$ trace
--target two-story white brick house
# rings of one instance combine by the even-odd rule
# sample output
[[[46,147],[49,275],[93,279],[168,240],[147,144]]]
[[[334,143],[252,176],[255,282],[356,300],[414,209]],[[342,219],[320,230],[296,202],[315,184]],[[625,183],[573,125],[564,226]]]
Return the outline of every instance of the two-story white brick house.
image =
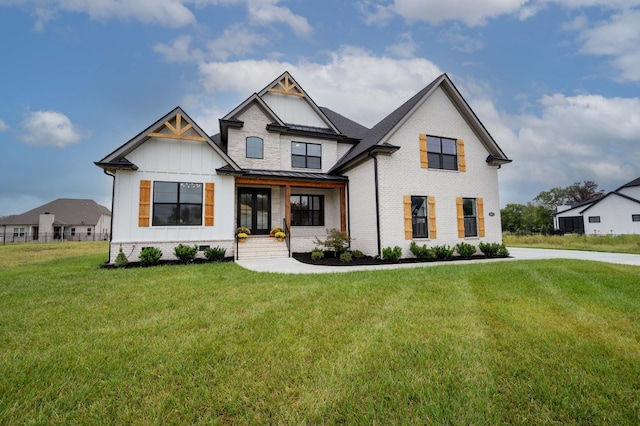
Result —
[[[250,228],[252,237],[268,234],[274,226],[287,227],[291,251],[311,251],[316,237],[324,237],[326,229],[336,228],[346,232],[353,238],[352,247],[372,256],[379,255],[384,247],[400,246],[407,257],[411,241],[429,245],[455,244],[459,242],[501,241],[500,213],[497,170],[509,160],[464,100],[447,75],[443,74],[373,127],[369,129],[329,109],[318,107],[289,73],[285,72],[259,92],[252,95],[220,120],[220,133],[209,137],[179,106],[96,164],[114,178],[113,201],[113,224],[110,260],[114,261],[119,247],[132,259],[145,246],[160,247],[168,259],[178,243],[205,246],[219,245],[236,252],[235,231],[240,226]]]

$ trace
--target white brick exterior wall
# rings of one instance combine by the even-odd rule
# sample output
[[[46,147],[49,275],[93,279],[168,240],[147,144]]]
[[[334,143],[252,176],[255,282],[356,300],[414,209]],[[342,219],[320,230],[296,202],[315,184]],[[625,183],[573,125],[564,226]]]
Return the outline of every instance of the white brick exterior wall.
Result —
[[[346,174],[349,178],[348,198],[349,220],[349,234],[354,239],[351,245],[353,250],[359,250],[368,255],[373,256],[377,255],[377,230],[376,217],[374,164],[372,159],[349,170]]]

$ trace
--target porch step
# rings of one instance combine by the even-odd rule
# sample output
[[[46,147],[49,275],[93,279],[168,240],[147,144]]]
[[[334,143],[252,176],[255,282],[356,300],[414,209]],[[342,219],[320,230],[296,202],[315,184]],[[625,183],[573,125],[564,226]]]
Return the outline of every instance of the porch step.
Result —
[[[281,242],[274,238],[267,236],[251,236],[243,243],[238,243],[238,260],[270,258],[285,258],[289,257],[289,251],[286,242]]]

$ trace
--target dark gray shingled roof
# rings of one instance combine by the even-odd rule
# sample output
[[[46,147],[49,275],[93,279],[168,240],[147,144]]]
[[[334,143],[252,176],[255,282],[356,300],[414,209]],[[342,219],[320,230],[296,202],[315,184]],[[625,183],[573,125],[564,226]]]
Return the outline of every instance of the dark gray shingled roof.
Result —
[[[322,111],[331,121],[338,130],[344,135],[350,138],[357,139],[362,139],[366,133],[369,129],[350,119],[328,108],[324,107],[319,107]]]
[[[634,180],[623,185],[619,188],[616,190],[619,190],[626,187],[631,187],[640,186],[640,177],[638,177],[638,178]]]
[[[38,225],[40,215],[47,213],[55,215],[55,223],[62,225],[96,225],[102,214],[111,215],[110,210],[90,199],[69,199],[61,198],[48,203],[18,215],[13,215],[0,219],[0,225]]]
[[[259,178],[280,178],[306,180],[342,182],[348,181],[346,177],[331,175],[325,173],[294,171],[273,170],[253,169],[244,169],[240,171],[236,171],[227,166],[222,167],[216,170],[216,171],[223,174],[232,174],[240,176]]]

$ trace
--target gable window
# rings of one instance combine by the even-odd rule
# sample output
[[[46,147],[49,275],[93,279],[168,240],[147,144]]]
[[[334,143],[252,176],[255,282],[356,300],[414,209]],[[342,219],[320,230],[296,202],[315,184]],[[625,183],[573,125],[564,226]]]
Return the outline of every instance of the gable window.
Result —
[[[203,183],[167,182],[154,182],[153,191],[153,226],[193,226],[202,225],[203,199]]]
[[[589,223],[600,223],[601,221],[600,216],[589,216],[588,219]]]
[[[251,136],[246,138],[246,158],[250,158],[261,159],[263,158],[263,139],[255,136]]]
[[[321,145],[317,144],[298,142],[292,142],[291,148],[292,158],[292,168],[321,169]]]
[[[428,238],[428,220],[427,201],[427,197],[423,196],[411,196],[411,206],[412,228],[412,238]]]
[[[291,226],[324,226],[324,196],[320,195],[291,195],[290,199],[291,211]]]
[[[464,237],[474,237],[478,236],[477,215],[477,206],[476,199],[472,198],[463,198],[462,203],[464,218]]]
[[[635,222],[640,222],[640,214],[632,214],[632,221]]]
[[[429,168],[449,170],[458,170],[457,147],[457,140],[453,139],[430,136],[427,136],[427,144],[428,166]]]

